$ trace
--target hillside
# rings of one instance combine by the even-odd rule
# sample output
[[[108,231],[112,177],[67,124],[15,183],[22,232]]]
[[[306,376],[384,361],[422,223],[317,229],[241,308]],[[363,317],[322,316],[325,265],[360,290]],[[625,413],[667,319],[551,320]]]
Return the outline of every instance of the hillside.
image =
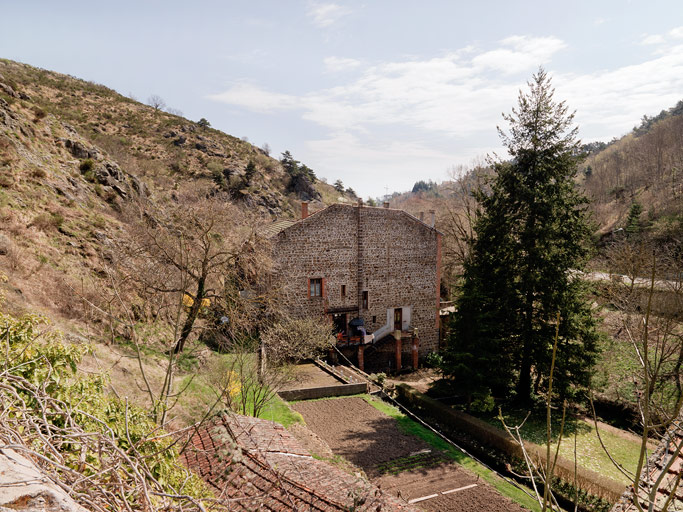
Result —
[[[247,142],[198,123],[127,98],[104,86],[7,60],[0,60],[0,268],[10,276],[8,306],[19,309],[30,306],[66,319],[83,317],[83,302],[73,298],[75,288],[83,291],[84,285],[103,277],[111,241],[125,239],[128,226],[121,214],[131,204],[164,204],[187,192],[205,190],[208,195],[222,192],[237,209],[255,216],[259,223],[299,214],[299,200],[310,200],[313,211],[331,202],[353,200],[316,178],[309,168],[296,162],[286,168],[277,160]]]
[[[641,211],[638,220],[640,229],[660,241],[680,239],[683,228],[683,120],[680,104],[654,118],[645,117],[643,123],[628,134],[589,156],[583,166],[580,181],[591,199],[599,234],[603,235],[619,228],[625,228],[629,212],[633,204],[638,204]]]

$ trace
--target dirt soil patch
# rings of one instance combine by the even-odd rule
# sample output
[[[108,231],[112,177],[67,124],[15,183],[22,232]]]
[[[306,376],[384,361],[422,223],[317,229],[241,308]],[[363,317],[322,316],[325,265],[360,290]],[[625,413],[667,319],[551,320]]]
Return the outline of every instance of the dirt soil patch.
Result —
[[[372,478],[378,465],[401,457],[405,457],[420,451],[431,449],[428,444],[413,436],[407,435],[400,431],[395,420],[385,415],[360,397],[294,403],[292,407],[303,416],[309,428],[326,441],[334,453],[343,457],[360,467]]]
[[[407,500],[412,500],[437,495],[415,503],[416,507],[431,512],[443,511],[524,512],[524,508],[500,494],[486,482],[450,460],[445,454],[436,450],[420,439],[402,432],[395,420],[376,409],[359,397],[346,398],[296,403],[291,406],[302,414],[309,428],[325,441],[334,453],[343,457],[364,470],[373,483],[390,492]]]
[[[322,387],[331,386],[336,386],[345,383],[331,375],[314,364],[310,363],[298,365],[294,370],[294,379],[283,386],[281,390],[290,390]]]
[[[401,383],[405,383],[422,393],[427,393],[431,385],[437,380],[441,378],[437,371],[432,368],[421,368],[416,371],[404,374],[387,379],[387,382],[394,385]]]
[[[408,471],[393,475],[386,475],[372,482],[385,490],[406,500],[414,500],[435,495],[437,496],[414,503],[415,506],[429,512],[471,511],[475,510],[479,512],[522,512],[526,510],[508,498],[501,495],[486,482],[454,463],[448,463],[435,467]]]

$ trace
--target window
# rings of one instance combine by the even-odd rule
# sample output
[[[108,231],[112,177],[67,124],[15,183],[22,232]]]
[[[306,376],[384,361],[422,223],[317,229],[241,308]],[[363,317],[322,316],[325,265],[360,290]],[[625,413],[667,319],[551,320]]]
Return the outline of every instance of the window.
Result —
[[[341,297],[342,299],[346,297],[346,285],[341,285]]]
[[[376,316],[373,316],[372,318],[372,322],[373,324],[376,323]]]
[[[309,281],[309,297],[322,297],[322,278],[310,278]]]
[[[368,291],[366,290],[367,291],[362,291],[362,309],[368,310]]]

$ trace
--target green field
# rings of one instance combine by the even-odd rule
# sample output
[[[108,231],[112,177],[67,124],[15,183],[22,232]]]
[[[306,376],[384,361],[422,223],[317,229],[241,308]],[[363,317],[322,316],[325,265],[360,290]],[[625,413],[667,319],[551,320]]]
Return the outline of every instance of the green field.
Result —
[[[565,424],[563,438],[560,445],[560,455],[569,460],[574,460],[575,440],[578,465],[625,484],[629,484],[629,479],[622,474],[610,460],[601,445],[595,430],[595,425],[582,419],[568,418]],[[640,447],[640,443],[628,436],[621,436],[609,430],[600,429],[600,435],[605,445],[614,459],[630,471],[634,471],[637,464]],[[544,446],[546,442],[546,420],[544,412],[529,416],[520,431],[525,440]],[[561,413],[557,410],[554,414],[552,429],[552,454],[556,449],[560,431]],[[503,416],[507,425],[512,426],[520,424],[527,414],[519,411],[504,412]],[[492,425],[502,429],[502,425],[498,417],[484,417],[483,419]]]

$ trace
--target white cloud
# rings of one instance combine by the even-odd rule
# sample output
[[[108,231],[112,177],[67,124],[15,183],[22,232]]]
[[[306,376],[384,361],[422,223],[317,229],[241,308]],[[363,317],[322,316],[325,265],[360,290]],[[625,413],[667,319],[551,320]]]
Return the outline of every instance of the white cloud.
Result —
[[[346,59],[331,58],[324,63],[330,68],[353,67],[354,75],[343,75],[335,87],[310,91],[296,96],[271,91],[247,84],[237,84],[212,99],[259,112],[288,111],[322,128],[320,138],[307,142],[308,155],[298,155],[310,165],[331,178],[340,177],[352,183],[365,183],[379,195],[387,178],[373,178],[373,172],[395,175],[396,184],[388,183],[393,190],[403,189],[408,181],[433,177],[454,163],[466,163],[479,154],[494,150],[500,144],[494,127],[502,125],[501,112],[508,112],[515,104],[519,88],[526,89],[525,82],[540,63],[545,63],[566,44],[555,38],[516,37],[501,40],[498,47],[488,50],[465,48],[428,59],[414,58],[371,65]],[[644,114],[654,114],[680,100],[680,78],[683,74],[683,45],[668,45],[647,59],[619,68],[582,74],[553,72],[551,65],[546,67],[552,76],[558,99],[566,100],[571,109],[576,109],[582,137],[588,140],[607,140],[629,131]],[[419,174],[415,162],[419,162],[424,174]],[[510,69],[519,71],[519,75],[510,75]]]
[[[349,58],[344,58],[331,56],[324,58],[323,63],[327,72],[340,72],[345,71],[356,68],[361,65],[361,61],[355,59]]]
[[[675,39],[683,39],[683,26],[670,30],[668,34]]]
[[[536,38],[516,36],[501,41],[502,48],[486,52],[477,52],[470,47],[426,60],[416,59],[376,64],[364,67],[357,60],[329,58],[324,62],[328,68],[354,67],[361,72],[356,78],[329,89],[315,91],[295,97],[265,90],[253,86],[240,84],[221,94],[213,95],[212,99],[262,112],[289,109],[301,109],[303,118],[335,131],[351,130],[357,133],[365,133],[380,126],[400,125],[417,129],[440,132],[452,136],[463,136],[475,131],[488,130],[498,122],[500,112],[509,108],[516,96],[519,82],[515,80],[506,81],[499,76],[489,77],[488,70],[503,67],[503,61],[497,61],[498,51],[511,53],[505,61],[505,72],[532,71],[565,45],[557,38]],[[486,106],[488,114],[482,112],[482,105]]]
[[[662,35],[656,34],[658,35],[645,35],[640,42],[640,44],[645,45],[655,45],[664,43],[665,41],[664,37]]]
[[[295,96],[268,91],[247,83],[241,83],[233,86],[227,90],[221,93],[207,96],[209,99],[220,102],[246,108],[250,110],[262,113],[268,113],[280,110],[287,110],[297,108],[301,103],[300,99]]]
[[[566,99],[568,104],[577,111],[577,120],[582,127],[582,131],[587,138],[600,137],[604,139],[622,135],[632,128],[644,114],[657,114],[661,109],[673,106],[680,98],[680,78],[683,74],[683,45],[669,47],[652,59],[619,68],[582,75],[556,75],[555,82],[558,89],[558,97]]]
[[[510,74],[537,68],[541,64],[547,63],[556,52],[566,47],[563,41],[554,37],[511,36],[501,41],[502,47],[480,54],[471,61],[476,67],[487,68]]]
[[[371,194],[377,196],[384,194],[386,186],[389,192],[410,189],[417,180],[424,179],[435,179],[433,169],[439,169],[444,171],[454,163],[453,154],[447,151],[441,151],[419,141],[386,141],[361,137],[342,131],[323,139],[308,141],[306,145],[310,153],[306,158],[316,162],[317,168],[324,169],[329,180],[336,179],[342,176],[345,184],[355,187],[356,191],[364,195]]]
[[[333,3],[310,2],[308,7],[307,14],[312,20],[313,24],[321,28],[325,28],[334,24],[341,18],[347,15],[351,12],[349,8]]]

